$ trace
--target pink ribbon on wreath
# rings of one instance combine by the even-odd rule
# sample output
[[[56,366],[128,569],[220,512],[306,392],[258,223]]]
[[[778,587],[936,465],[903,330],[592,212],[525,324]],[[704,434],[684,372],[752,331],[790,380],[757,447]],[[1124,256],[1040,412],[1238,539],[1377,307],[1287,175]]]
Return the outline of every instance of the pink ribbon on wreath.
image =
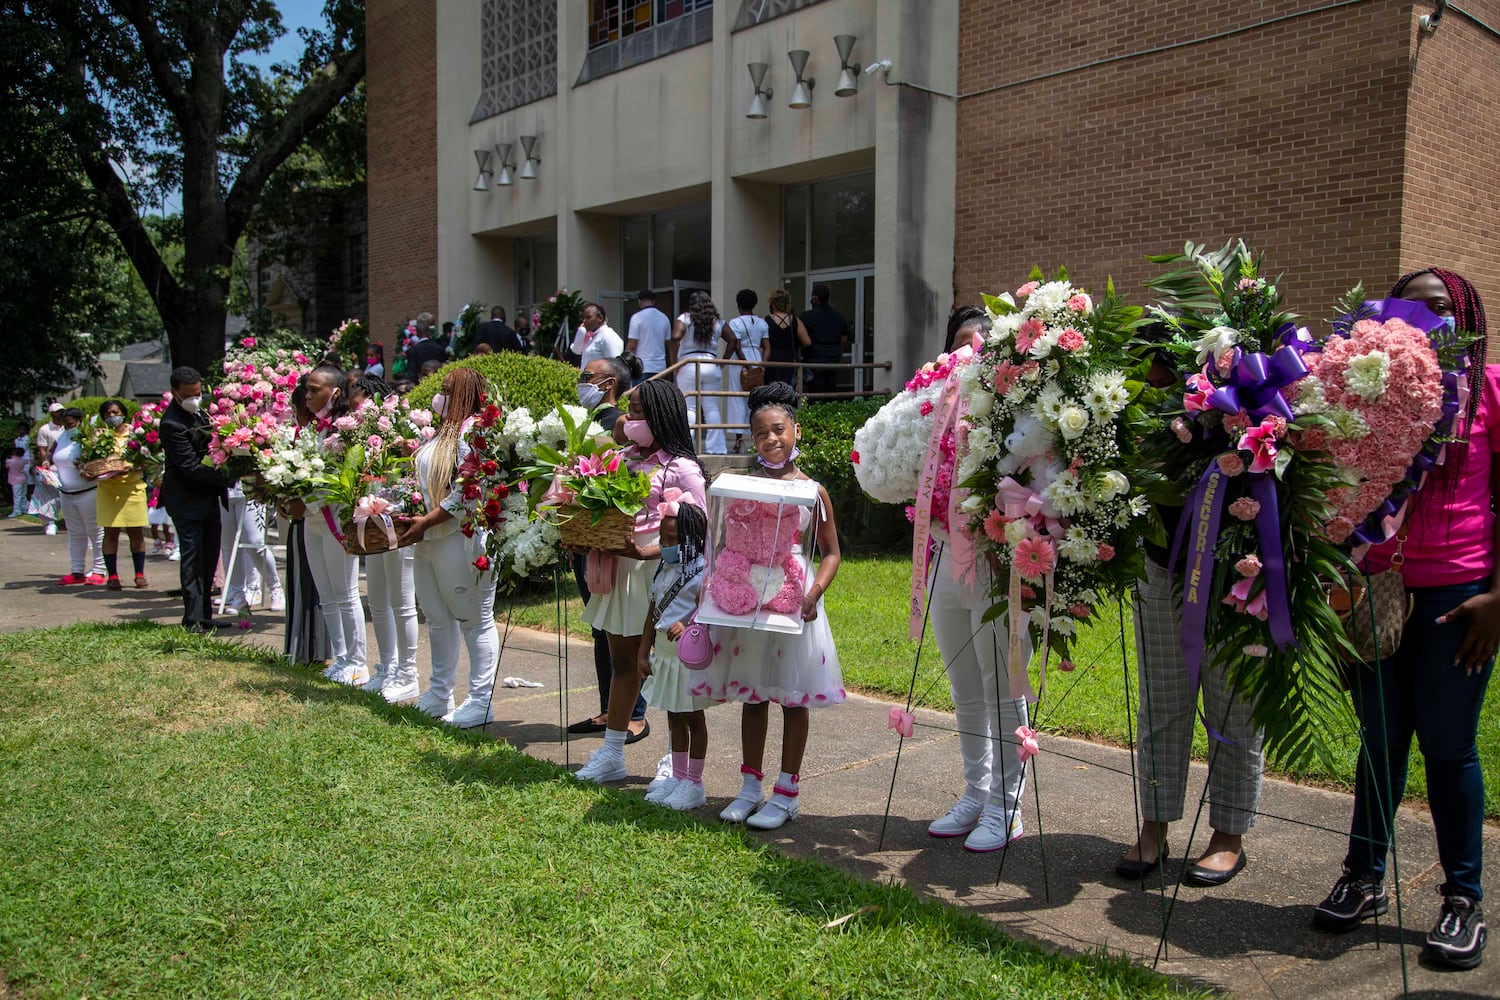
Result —
[[[902,738],[912,738],[914,729],[914,714],[894,705],[889,707],[887,728],[896,730]]]
[[[392,502],[382,497],[367,495],[359,498],[354,511],[353,518],[359,537],[363,537],[368,521],[372,518],[377,518],[385,533],[391,549],[397,548],[397,538],[391,514],[397,508]]]
[[[1058,537],[1065,533],[1062,524],[1055,511],[1039,493],[1008,476],[999,483],[998,495],[1008,520],[1029,520],[1040,530],[1044,529],[1047,534]]]
[[[959,395],[959,380],[955,371],[950,371],[939,398],[917,490],[915,509],[911,588],[910,594],[909,635],[913,640],[921,636],[927,595],[927,554],[931,538],[932,500],[938,473],[943,457],[941,442],[945,434],[952,430],[964,408],[964,401]],[[964,347],[954,353],[955,367],[970,360],[973,354],[972,348]],[[972,548],[967,558],[972,564]]]

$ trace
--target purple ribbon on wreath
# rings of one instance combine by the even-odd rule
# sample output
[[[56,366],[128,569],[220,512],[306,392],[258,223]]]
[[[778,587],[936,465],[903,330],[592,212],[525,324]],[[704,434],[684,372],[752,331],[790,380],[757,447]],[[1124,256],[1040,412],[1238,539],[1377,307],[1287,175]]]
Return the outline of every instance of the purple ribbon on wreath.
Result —
[[[1294,416],[1289,404],[1281,394],[1282,389],[1307,375],[1309,370],[1297,348],[1282,345],[1269,357],[1261,352],[1247,352],[1234,347],[1233,361],[1225,384],[1216,388],[1208,397],[1207,404],[1228,415],[1235,415],[1243,409],[1257,422],[1267,416],[1276,416],[1290,422]]]

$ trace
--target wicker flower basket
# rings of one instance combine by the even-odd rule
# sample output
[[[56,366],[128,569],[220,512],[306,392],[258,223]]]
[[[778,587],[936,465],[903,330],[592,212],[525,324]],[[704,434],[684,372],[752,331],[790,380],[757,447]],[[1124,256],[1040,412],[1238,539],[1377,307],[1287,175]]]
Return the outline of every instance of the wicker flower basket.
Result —
[[[383,522],[377,517],[371,517],[366,521],[362,533],[357,527],[351,518],[343,520],[341,527],[344,548],[350,555],[374,555],[389,551],[391,547]]]
[[[122,475],[130,472],[132,467],[129,461],[120,457],[107,457],[86,462],[80,468],[81,474],[88,479],[98,479],[102,477]]]
[[[627,550],[634,533],[635,517],[612,507],[604,512],[596,524],[593,520],[594,512],[577,506],[562,507],[559,531],[563,544],[571,547],[595,549],[611,552],[622,552]]]

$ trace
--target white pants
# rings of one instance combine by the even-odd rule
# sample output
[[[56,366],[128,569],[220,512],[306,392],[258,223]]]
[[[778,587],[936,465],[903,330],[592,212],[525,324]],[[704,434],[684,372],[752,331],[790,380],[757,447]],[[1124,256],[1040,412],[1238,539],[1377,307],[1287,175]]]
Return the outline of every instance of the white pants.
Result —
[[[416,650],[418,639],[417,611],[414,580],[415,547],[409,546],[366,557],[367,598],[379,657],[378,669],[387,676],[416,679]]]
[[[951,551],[945,544],[934,552],[929,569],[930,606],[929,619],[949,676],[968,797],[1005,807],[1007,817],[1019,809],[1024,773],[1018,754],[1019,742],[1014,730],[1028,722],[1026,700],[1009,698],[1007,651],[1002,617],[987,623],[981,621],[988,606],[989,570],[981,565],[977,581],[956,582],[951,571]],[[1029,662],[1031,643],[1028,635],[1023,640],[1022,652]]]
[[[690,427],[695,426],[699,419],[700,407],[702,422],[709,425],[721,423],[721,396],[693,396],[694,391],[711,392],[721,391],[723,384],[723,367],[715,363],[705,363],[700,365],[688,364],[678,371],[675,377],[678,386],[686,396],[689,422]],[[703,454],[725,454],[727,450],[725,430],[721,428],[705,431],[702,450]],[[704,361],[711,361],[710,356],[703,354]]]
[[[232,497],[221,519],[221,562],[227,572],[232,558],[233,568],[226,583],[225,605],[232,608],[248,604],[247,594],[263,587],[270,592],[263,595],[267,599],[282,588],[273,553],[264,539],[268,513],[263,505]],[[238,554],[233,552],[238,530]]]
[[[453,696],[460,642],[467,647],[470,670],[468,698],[487,701],[492,692],[499,654],[499,639],[493,616],[496,580],[493,571],[481,574],[472,563],[485,550],[482,532],[469,539],[455,529],[447,535],[422,540],[415,547],[414,573],[417,598],[429,627],[431,651],[431,691],[441,698]]]
[[[81,576],[86,574],[103,576],[106,572],[102,548],[104,530],[97,525],[97,489],[75,494],[60,494],[60,514],[67,530],[71,570],[72,574]],[[86,569],[88,562],[88,549],[91,542],[93,546],[93,558],[92,569]]]
[[[358,592],[359,577],[357,557],[348,554],[330,529],[321,510],[310,506],[306,515],[304,541],[310,570],[317,590],[334,667],[365,666],[366,660],[364,615]]]

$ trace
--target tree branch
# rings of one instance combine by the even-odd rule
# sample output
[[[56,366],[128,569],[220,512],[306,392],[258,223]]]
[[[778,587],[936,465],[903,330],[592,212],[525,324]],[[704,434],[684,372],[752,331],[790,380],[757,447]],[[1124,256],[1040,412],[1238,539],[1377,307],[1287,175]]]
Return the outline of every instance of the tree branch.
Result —
[[[110,0],[112,8],[134,28],[141,42],[142,49],[153,78],[169,110],[185,132],[192,117],[192,104],[185,85],[173,68],[157,25],[146,0]]]
[[[137,271],[159,312],[164,316],[180,306],[181,287],[164,262],[137,212],[126,187],[102,152],[85,152],[79,157],[85,174],[100,197],[105,220],[118,237],[126,254]]]

